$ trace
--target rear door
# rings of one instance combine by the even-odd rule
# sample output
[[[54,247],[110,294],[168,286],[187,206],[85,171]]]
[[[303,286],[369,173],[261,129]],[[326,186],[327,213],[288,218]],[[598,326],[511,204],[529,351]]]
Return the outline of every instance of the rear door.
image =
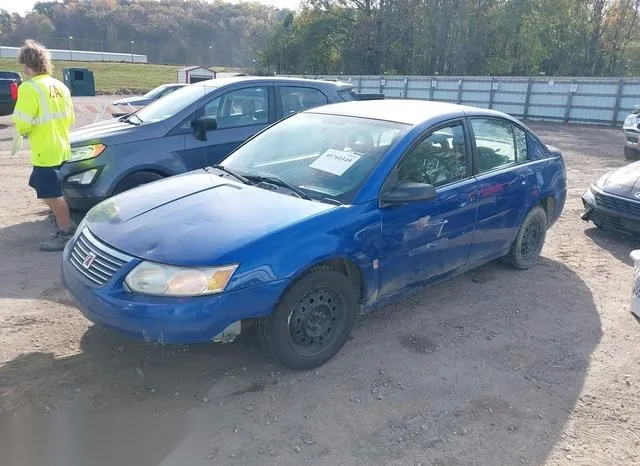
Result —
[[[509,249],[516,234],[527,204],[526,200],[531,190],[537,186],[536,173],[528,162],[526,135],[524,130],[508,120],[495,117],[469,117],[474,153],[474,173],[478,183],[478,209],[475,234],[469,258],[470,262],[497,255]]]
[[[204,103],[196,113],[195,119],[203,116],[217,118],[217,129],[207,131],[205,141],[198,140],[193,132],[185,133],[185,161],[191,169],[217,164],[233,150],[250,137],[275,121],[275,110],[273,90],[273,85],[266,83],[238,87],[216,96]]]

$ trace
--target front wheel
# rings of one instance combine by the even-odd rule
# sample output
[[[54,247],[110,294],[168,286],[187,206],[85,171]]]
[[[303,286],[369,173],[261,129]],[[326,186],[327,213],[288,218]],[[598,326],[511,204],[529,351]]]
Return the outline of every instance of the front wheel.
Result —
[[[258,337],[262,347],[283,365],[296,370],[308,370],[320,366],[330,359],[340,350],[347,340],[354,324],[357,314],[359,293],[356,288],[344,274],[330,268],[320,267],[310,270],[291,286],[281,299],[272,315],[258,322]]]
[[[508,265],[517,269],[523,270],[528,269],[534,265],[537,261],[545,242],[547,227],[547,216],[545,210],[536,205],[526,216],[519,229],[515,240],[509,252],[504,258],[504,262]]]

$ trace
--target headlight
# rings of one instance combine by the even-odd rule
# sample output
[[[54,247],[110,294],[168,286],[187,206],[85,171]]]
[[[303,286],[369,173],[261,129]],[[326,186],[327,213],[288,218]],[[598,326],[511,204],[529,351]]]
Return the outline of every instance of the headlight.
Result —
[[[68,161],[73,162],[93,158],[98,156],[105,150],[106,146],[102,144],[93,144],[79,147],[75,147],[71,149],[70,157]]]
[[[99,169],[91,169],[71,176],[66,179],[66,182],[72,183],[76,183],[82,185],[87,185],[91,183],[94,179]]]
[[[190,268],[173,266],[144,261],[134,268],[126,277],[125,284],[131,291],[143,294],[162,296],[175,296],[180,297],[207,295],[223,292],[236,269],[238,265],[234,265],[206,268]]]
[[[640,115],[638,114],[632,114],[628,116],[627,116],[624,122],[623,127],[625,129],[634,129],[637,124],[640,123]]]

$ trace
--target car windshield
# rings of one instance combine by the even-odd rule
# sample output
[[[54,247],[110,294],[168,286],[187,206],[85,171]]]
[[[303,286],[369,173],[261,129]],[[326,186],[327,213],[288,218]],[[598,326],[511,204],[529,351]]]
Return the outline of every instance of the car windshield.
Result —
[[[145,97],[149,98],[154,97],[162,92],[168,87],[170,87],[167,85],[163,85],[153,89],[146,93],[143,97]]]
[[[215,90],[214,86],[198,84],[191,84],[183,87],[155,101],[139,110],[136,115],[142,123],[149,123],[161,121],[171,117],[205,95]]]
[[[409,130],[410,126],[405,124],[355,117],[309,113],[299,113],[275,125],[240,147],[220,164],[224,167],[247,177],[254,176],[275,177],[298,188],[315,200],[331,199],[348,204],[362,183],[395,142]]]

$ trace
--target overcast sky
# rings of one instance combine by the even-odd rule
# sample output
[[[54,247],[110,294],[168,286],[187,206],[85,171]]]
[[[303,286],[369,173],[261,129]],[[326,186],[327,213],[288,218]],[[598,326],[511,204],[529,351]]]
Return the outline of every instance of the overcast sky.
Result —
[[[12,13],[16,12],[22,14],[32,9],[37,0],[0,0],[0,8]],[[260,3],[273,5],[280,8],[289,8],[293,9],[297,7],[299,0],[254,0]],[[230,1],[230,3],[239,3],[241,0]]]

